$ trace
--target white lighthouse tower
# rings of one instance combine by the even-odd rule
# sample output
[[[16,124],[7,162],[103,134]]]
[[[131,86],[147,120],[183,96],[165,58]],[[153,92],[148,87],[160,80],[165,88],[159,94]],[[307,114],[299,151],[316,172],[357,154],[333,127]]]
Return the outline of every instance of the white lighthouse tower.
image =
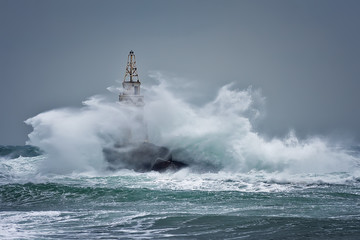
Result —
[[[144,106],[144,98],[141,94],[140,91],[140,87],[141,83],[139,80],[137,71],[135,55],[133,51],[131,50],[128,56],[126,71],[122,85],[123,85],[123,90],[120,94],[119,97],[119,101],[131,105],[142,107]]]
[[[137,71],[135,55],[133,51],[131,50],[128,56],[126,70],[123,82],[122,81],[123,89],[119,95],[119,99],[120,103],[130,106],[129,111],[129,116],[131,116],[132,122],[126,132],[125,142],[129,143],[140,142],[148,142],[147,126],[144,120],[144,115],[143,111],[144,103],[144,97],[145,96],[141,95],[140,89],[141,83],[139,79]]]
[[[187,166],[187,164],[176,160],[173,160],[171,150],[164,146],[158,146],[148,141],[146,122],[144,120],[144,98],[140,92],[140,88],[141,84],[138,77],[134,52],[130,51],[128,58],[124,80],[122,83],[123,87],[122,91],[119,95],[119,104],[123,110],[123,113],[127,114],[127,121],[120,121],[124,124],[118,128],[121,133],[117,135],[116,141],[113,147],[107,147],[103,148],[103,151],[105,158],[109,164],[108,168],[113,170],[126,168],[141,172],[152,171],[157,171],[161,172],[167,170],[177,170]]]

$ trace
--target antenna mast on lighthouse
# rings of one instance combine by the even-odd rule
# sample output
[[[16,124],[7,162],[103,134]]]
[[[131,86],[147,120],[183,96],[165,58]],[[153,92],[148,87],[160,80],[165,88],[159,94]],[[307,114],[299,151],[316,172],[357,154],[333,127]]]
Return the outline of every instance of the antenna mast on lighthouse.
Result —
[[[140,94],[140,88],[141,82],[139,81],[136,64],[136,60],[134,52],[131,50],[128,56],[127,64],[124,79],[122,84],[123,86],[123,91],[119,96],[119,101],[121,102],[125,102],[125,103],[137,106],[144,106],[143,96],[141,95]]]
[[[128,56],[127,64],[126,69],[125,77],[124,78],[124,83],[127,79],[128,76],[129,78],[129,82],[133,82],[133,78],[135,77],[136,78],[136,82],[140,82],[139,81],[136,64],[136,60],[134,52],[131,50]]]

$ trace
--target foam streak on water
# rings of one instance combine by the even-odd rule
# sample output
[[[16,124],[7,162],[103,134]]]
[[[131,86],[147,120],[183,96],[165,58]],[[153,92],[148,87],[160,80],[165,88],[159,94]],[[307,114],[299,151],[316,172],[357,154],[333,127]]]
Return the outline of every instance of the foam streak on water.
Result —
[[[305,235],[325,239],[354,239],[359,233],[358,226],[360,222],[360,180],[348,173],[308,174],[293,174],[286,177],[275,172],[255,171],[244,173],[231,173],[224,171],[214,173],[197,173],[187,169],[174,173],[137,173],[127,170],[106,173],[87,172],[62,175],[50,174],[40,174],[39,170],[44,156],[13,159],[1,159],[1,165],[6,171],[1,180],[0,191],[0,238],[5,239],[37,239],[41,238],[50,239],[145,238],[160,239],[169,237],[210,239],[240,237],[247,239],[269,238],[300,239]]]

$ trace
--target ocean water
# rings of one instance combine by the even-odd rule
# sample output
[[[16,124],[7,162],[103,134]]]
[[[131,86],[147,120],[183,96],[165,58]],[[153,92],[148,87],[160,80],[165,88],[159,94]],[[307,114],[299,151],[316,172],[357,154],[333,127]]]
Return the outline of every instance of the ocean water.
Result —
[[[89,172],[65,174],[39,174],[39,167],[46,157],[44,154],[33,156],[37,149],[30,147],[15,147],[11,153],[21,152],[30,155],[10,158],[7,154],[0,159],[0,239],[7,239],[196,239],[360,239],[360,177],[347,172],[336,172],[320,174],[299,174],[285,175],[277,172],[253,171],[242,173],[227,172],[199,173],[186,169],[177,172],[159,173],[155,172],[139,173],[128,170],[123,170],[116,172]],[[1,147],[3,152],[8,147]]]
[[[160,84],[143,88],[146,104],[143,110],[128,108],[102,96],[91,97],[83,103],[83,107],[56,109],[42,113],[25,121],[33,127],[26,146],[0,146],[0,239],[360,239],[360,147],[356,144],[350,144],[346,141],[315,136],[300,140],[293,131],[283,138],[266,138],[255,130],[254,122],[261,120],[263,98],[260,92],[252,89],[238,90],[229,85],[222,87],[215,98],[202,106],[195,106],[187,102],[179,89],[175,92],[171,90],[173,86],[159,75],[155,75]],[[101,149],[122,141],[130,131],[135,135],[141,129],[138,114],[144,115],[150,142],[173,149],[174,158],[190,163],[189,167],[176,172],[155,172],[139,173],[125,169],[109,171]]]

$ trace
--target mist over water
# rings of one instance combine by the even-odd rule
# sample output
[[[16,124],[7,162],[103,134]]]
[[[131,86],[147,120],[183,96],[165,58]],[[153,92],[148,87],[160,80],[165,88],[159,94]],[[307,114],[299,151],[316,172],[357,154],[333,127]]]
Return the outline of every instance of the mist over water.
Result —
[[[311,173],[351,172],[356,175],[354,166],[359,165],[359,157],[351,154],[344,147],[333,143],[325,138],[311,137],[300,141],[292,130],[284,139],[277,138],[267,139],[253,129],[253,123],[262,114],[261,107],[265,99],[259,90],[254,90],[250,87],[242,90],[235,89],[231,83],[220,88],[213,100],[201,106],[195,106],[186,101],[179,92],[174,92],[175,86],[159,73],[150,76],[158,82],[158,84],[141,88],[145,98],[144,118],[147,124],[149,139],[152,143],[168,147],[194,165],[198,166],[194,171],[206,170],[245,173],[251,171],[277,172],[286,174]],[[91,171],[102,172],[107,168],[102,152],[103,148],[125,140],[129,129],[136,134],[141,124],[137,119],[142,110],[129,108],[116,102],[116,94],[113,101],[106,100],[104,96],[94,96],[83,102],[83,108],[71,108],[57,109],[42,113],[25,121],[35,129],[29,135],[28,144],[37,146],[48,154],[41,168],[41,172],[60,173],[65,173]],[[116,92],[120,88],[112,87],[108,89]]]

